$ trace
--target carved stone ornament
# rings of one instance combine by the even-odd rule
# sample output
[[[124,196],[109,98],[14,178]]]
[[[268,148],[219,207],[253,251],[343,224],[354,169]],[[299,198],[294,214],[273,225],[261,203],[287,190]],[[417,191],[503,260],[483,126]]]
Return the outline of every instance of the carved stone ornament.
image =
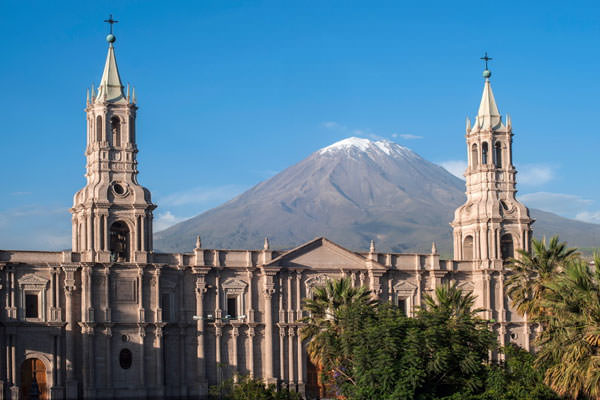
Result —
[[[331,279],[326,275],[321,274],[310,277],[306,281],[306,286],[311,289],[316,287],[320,287],[325,286],[325,284]]]
[[[235,278],[228,278],[221,285],[224,291],[228,293],[235,294],[240,294],[244,293],[245,290],[248,285],[247,283],[239,279]]]
[[[415,292],[417,288],[417,286],[409,282],[405,281],[401,281],[397,283],[393,286],[393,291],[402,296],[412,296]]]
[[[26,290],[42,290],[46,288],[49,280],[34,274],[27,274],[18,279],[18,284]]]

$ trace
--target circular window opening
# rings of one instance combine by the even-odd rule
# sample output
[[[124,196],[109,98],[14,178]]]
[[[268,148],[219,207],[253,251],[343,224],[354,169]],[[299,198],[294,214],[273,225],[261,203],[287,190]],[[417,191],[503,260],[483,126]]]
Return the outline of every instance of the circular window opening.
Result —
[[[124,195],[125,193],[125,189],[121,184],[117,183],[116,182],[113,186],[113,189],[116,194],[120,195]]]
[[[126,342],[128,341],[128,337],[127,335],[123,335],[121,336],[122,342]]]
[[[132,354],[130,350],[128,349],[122,349],[119,355],[119,362],[122,369],[128,369],[131,367],[132,363]]]

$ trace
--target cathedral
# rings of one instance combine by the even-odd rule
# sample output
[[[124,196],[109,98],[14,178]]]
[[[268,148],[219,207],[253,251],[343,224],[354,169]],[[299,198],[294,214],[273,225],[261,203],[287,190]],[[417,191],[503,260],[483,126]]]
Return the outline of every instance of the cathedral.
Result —
[[[86,185],[74,195],[72,209],[72,250],[56,252],[0,250],[0,346],[0,398],[17,400],[35,397],[42,399],[123,399],[206,398],[209,387],[240,373],[302,393],[308,400],[319,396],[317,370],[307,357],[306,347],[299,335],[303,299],[329,279],[349,277],[354,285],[365,285],[382,301],[394,302],[411,316],[422,303],[423,296],[446,282],[457,281],[462,289],[474,293],[484,318],[491,319],[501,346],[513,341],[528,350],[536,328],[510,307],[504,288],[505,260],[519,249],[529,250],[532,220],[526,207],[516,200],[516,171],[512,161],[512,128],[509,116],[501,117],[492,91],[489,70],[485,69],[482,99],[474,122],[467,118],[466,131],[467,168],[465,172],[467,202],[456,210],[452,224],[454,257],[450,260],[441,259],[434,244],[427,254],[405,254],[378,252],[373,241],[368,252],[353,252],[321,236],[290,250],[272,250],[267,239],[262,249],[234,250],[204,248],[199,237],[192,253],[165,254],[153,251],[153,204],[150,191],[138,183],[136,115],[138,107],[134,90],[123,87],[115,54],[115,35],[107,35],[108,51],[100,84],[88,92],[86,107]]]

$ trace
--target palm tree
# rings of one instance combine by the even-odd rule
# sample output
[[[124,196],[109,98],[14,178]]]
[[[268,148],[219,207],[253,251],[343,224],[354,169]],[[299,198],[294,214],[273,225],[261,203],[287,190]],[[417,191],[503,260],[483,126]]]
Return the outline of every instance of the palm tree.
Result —
[[[600,399],[600,267],[600,256],[595,255],[596,268],[592,268],[584,261],[579,259],[570,261],[566,264],[564,272],[546,284],[546,290],[540,307],[550,311],[538,317],[545,327],[538,338],[539,350],[536,361],[538,367],[546,368],[545,383],[559,394],[575,400],[581,395],[594,399]]]
[[[308,340],[307,351],[312,362],[321,370],[328,371],[335,369],[341,364],[340,360],[341,354],[338,343],[343,327],[341,320],[345,312],[352,307],[373,309],[378,302],[366,287],[352,287],[350,278],[343,278],[338,280],[330,280],[323,286],[313,288],[313,296],[304,300],[304,309],[310,314],[301,320],[304,324],[300,332],[302,340]],[[342,373],[344,371],[336,371]]]
[[[435,298],[428,294],[424,294],[424,310],[432,312],[438,312],[445,315],[450,319],[468,319],[475,318],[476,314],[484,310],[472,308],[475,303],[475,296],[471,293],[465,292],[458,287],[456,282],[451,283],[438,286],[435,290]]]
[[[522,314],[526,313],[534,318],[540,315],[543,311],[541,304],[545,289],[545,284],[563,269],[564,264],[578,257],[576,249],[567,247],[566,242],[559,242],[558,236],[553,236],[547,247],[545,237],[540,241],[532,238],[533,251],[530,253],[523,250],[518,251],[519,257],[510,261],[509,268],[511,272],[506,281],[507,293],[518,311]]]

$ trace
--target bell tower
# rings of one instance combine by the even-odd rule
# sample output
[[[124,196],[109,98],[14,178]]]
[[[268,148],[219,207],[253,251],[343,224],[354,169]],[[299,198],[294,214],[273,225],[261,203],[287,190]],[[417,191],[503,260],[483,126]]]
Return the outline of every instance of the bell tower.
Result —
[[[156,207],[151,201],[150,191],[140,185],[137,180],[138,171],[136,157],[137,152],[135,123],[137,107],[134,88],[131,94],[128,86],[125,94],[117,66],[114,45],[116,38],[112,33],[112,24],[116,22],[111,18],[107,21],[111,26],[111,32],[106,38],[109,45],[103,73],[97,93],[93,86],[88,92],[85,111],[87,115],[86,178],[87,182],[85,187],[75,194],[72,209],[72,252],[80,252],[82,262],[148,262],[148,252],[152,252],[152,212]]]
[[[491,72],[487,69],[488,55],[482,58],[487,63],[483,75],[485,79],[483,93],[478,113],[472,126],[469,117],[466,123],[466,139],[468,159],[468,165],[465,172],[467,202],[455,211],[455,217],[453,222],[454,260],[475,260],[480,268],[501,268],[504,261],[516,254],[515,249],[529,250],[532,220],[526,207],[516,199],[516,170],[512,162],[512,128],[509,116],[503,121],[495,101],[490,82]]]

